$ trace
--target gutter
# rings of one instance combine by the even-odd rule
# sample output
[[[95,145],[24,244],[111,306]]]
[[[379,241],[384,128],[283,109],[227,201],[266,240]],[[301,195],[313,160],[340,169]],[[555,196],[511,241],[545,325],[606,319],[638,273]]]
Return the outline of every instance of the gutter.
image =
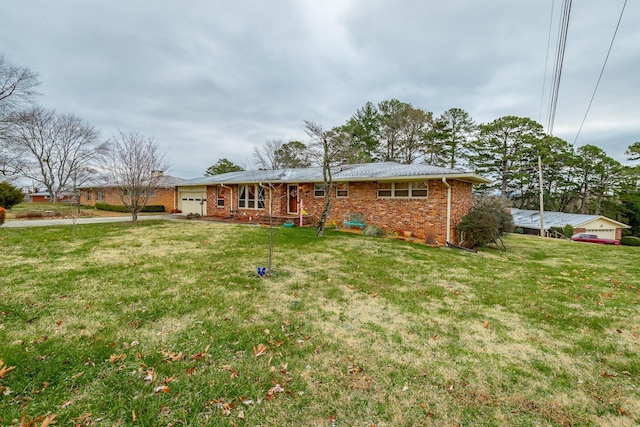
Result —
[[[446,244],[448,245],[450,242],[451,212],[451,185],[447,182],[446,177],[442,177],[442,182],[447,188],[447,198],[446,221]]]

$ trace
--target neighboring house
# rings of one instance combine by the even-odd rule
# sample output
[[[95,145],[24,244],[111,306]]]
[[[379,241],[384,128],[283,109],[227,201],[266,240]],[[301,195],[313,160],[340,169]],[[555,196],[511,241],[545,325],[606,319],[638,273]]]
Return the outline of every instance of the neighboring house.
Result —
[[[572,225],[574,234],[585,233],[596,234],[600,238],[620,240],[623,228],[631,228],[627,225],[603,216],[597,215],[574,214],[558,212],[546,212],[545,210],[543,220],[544,229],[548,234],[551,227],[556,227],[563,228],[567,225]],[[512,208],[511,212],[515,226],[521,228],[525,234],[531,234],[540,235],[540,212],[535,210],[525,210]]]
[[[444,245],[447,240],[456,244],[459,240],[456,226],[472,206],[472,185],[491,182],[476,174],[461,170],[414,164],[409,165],[388,162],[353,165],[343,165],[332,169],[333,184],[332,193],[332,207],[328,220],[341,224],[347,216],[358,213],[363,214],[368,224],[376,225],[388,232],[408,234],[429,244]],[[233,217],[253,221],[263,221],[269,217],[298,223],[301,217],[308,223],[317,223],[323,210],[325,199],[322,168],[311,168],[233,172],[219,175],[188,180],[178,185],[178,207],[184,214],[197,213],[204,216],[227,218]]]
[[[167,175],[162,175],[159,179],[157,184],[148,196],[147,205],[163,205],[165,208],[165,213],[177,209],[178,203],[176,186],[183,182],[183,179]],[[121,193],[119,189],[113,185],[103,184],[87,184],[80,187],[80,204],[88,206],[94,206],[98,203],[104,203],[114,205],[122,205]]]
[[[27,194],[26,199],[31,202],[36,203],[51,202],[51,196],[49,192],[36,192]],[[73,202],[73,192],[62,192],[56,194],[56,202]]]

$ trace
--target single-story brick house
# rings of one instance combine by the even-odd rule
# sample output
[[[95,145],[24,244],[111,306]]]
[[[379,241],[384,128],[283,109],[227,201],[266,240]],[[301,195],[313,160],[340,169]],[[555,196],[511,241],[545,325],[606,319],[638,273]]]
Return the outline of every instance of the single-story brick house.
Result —
[[[588,233],[597,234],[599,238],[616,239],[620,239],[622,235],[622,229],[626,228],[630,228],[630,226],[600,215],[595,215],[575,214],[559,212],[544,211],[544,227],[547,234],[552,227],[556,227],[563,228],[567,225],[572,225],[574,234],[583,233]],[[511,212],[515,226],[521,228],[525,234],[529,234],[540,235],[540,211],[534,210],[527,210],[512,208]]]
[[[367,224],[375,225],[387,231],[408,234],[429,244],[444,245],[447,241],[458,244],[459,238],[455,227],[472,206],[472,186],[490,181],[476,174],[458,169],[451,169],[419,164],[408,165],[389,162],[338,166],[333,168],[332,208],[327,222],[335,221],[339,226],[349,214],[361,213],[365,216]],[[302,218],[307,224],[319,221],[325,202],[325,191],[321,167],[295,169],[242,171],[188,180],[178,184],[178,207],[184,214],[197,213],[204,216],[226,218],[234,217],[257,222],[269,217],[297,222]]]
[[[150,193],[146,204],[150,206],[153,205],[163,205],[165,208],[165,213],[177,209],[178,203],[176,186],[183,182],[183,179],[167,175],[161,175],[154,190]],[[79,187],[80,193],[80,204],[88,206],[94,206],[98,203],[104,203],[114,205],[122,205],[121,194],[119,189],[112,185],[104,184],[87,184]]]
[[[26,195],[26,200],[30,202],[37,203],[47,203],[51,202],[51,196],[49,192],[45,191],[39,192],[30,193]],[[56,202],[64,202],[68,203],[73,201],[73,196],[74,196],[72,192],[62,192],[60,193],[56,193]]]

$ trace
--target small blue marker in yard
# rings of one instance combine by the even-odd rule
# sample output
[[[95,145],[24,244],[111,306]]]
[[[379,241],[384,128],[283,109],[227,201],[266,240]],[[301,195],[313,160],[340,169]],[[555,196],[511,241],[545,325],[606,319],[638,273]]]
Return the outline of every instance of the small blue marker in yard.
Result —
[[[265,277],[266,275],[266,267],[257,267],[257,274],[261,277]]]

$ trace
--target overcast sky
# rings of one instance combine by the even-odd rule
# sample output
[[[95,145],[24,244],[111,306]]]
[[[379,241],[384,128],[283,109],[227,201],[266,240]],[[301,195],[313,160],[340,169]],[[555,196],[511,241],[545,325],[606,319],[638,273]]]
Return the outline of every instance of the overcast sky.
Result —
[[[185,178],[200,177],[209,166],[224,157],[246,168],[253,167],[253,148],[273,139],[309,141],[302,128],[304,120],[314,121],[328,128],[342,124],[364,104],[395,98],[438,115],[453,106],[464,109],[480,124],[508,115],[529,117],[546,126],[550,83],[562,0],[251,0],[219,1],[120,0],[100,1],[42,0],[0,1],[0,52],[6,60],[37,72],[41,81],[39,104],[59,112],[76,114],[101,130],[104,139],[122,130],[152,135],[173,165],[169,174]],[[625,161],[624,150],[640,138],[640,1],[627,4],[600,86],[576,146],[594,143],[618,160]],[[573,6],[553,134],[573,143],[593,92],[625,0],[575,0]],[[552,22],[552,38],[546,82],[547,92],[543,98],[550,18]]]

